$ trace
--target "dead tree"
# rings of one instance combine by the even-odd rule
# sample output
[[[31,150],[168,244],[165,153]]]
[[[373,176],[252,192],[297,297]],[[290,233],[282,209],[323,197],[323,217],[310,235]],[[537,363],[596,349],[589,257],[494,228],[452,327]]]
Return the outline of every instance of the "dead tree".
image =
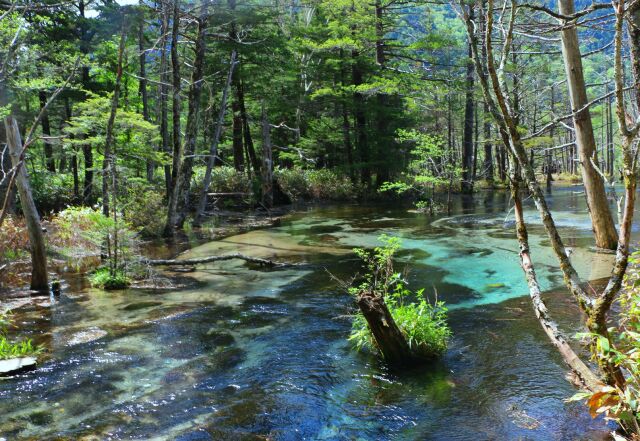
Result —
[[[32,266],[31,282],[30,286],[32,290],[43,291],[48,291],[48,279],[45,241],[39,215],[33,199],[25,167],[23,167],[25,149],[23,145],[17,122],[13,116],[10,115],[5,118],[4,122],[8,146],[15,175],[15,183],[17,187],[23,213],[26,221],[29,237]]]
[[[223,255],[211,256],[189,259],[166,259],[146,260],[145,263],[154,266],[189,266],[214,262],[225,261],[237,259],[246,261],[246,262],[258,264],[269,267],[277,267],[294,266],[293,264],[283,263],[261,258],[253,257],[238,253],[232,253]]]
[[[194,49],[195,55],[188,100],[188,112],[183,151],[184,155],[177,177],[177,181],[174,189],[177,206],[175,214],[175,221],[171,224],[181,230],[189,208],[189,201],[190,185],[193,172],[194,157],[196,150],[196,142],[198,130],[204,70],[204,60],[206,52],[206,32],[208,20],[208,1],[204,1],[201,6],[202,10],[200,16],[197,20],[197,34]]]
[[[110,212],[109,201],[109,173],[115,173],[115,159],[112,154],[112,150],[114,147],[114,129],[117,112],[119,97],[121,86],[123,59],[125,49],[126,37],[123,17],[123,27],[120,39],[118,54],[118,60],[114,90],[111,105],[109,118],[107,122],[104,150],[104,157],[102,167],[102,199],[103,213],[107,218]]]
[[[271,138],[271,126],[267,117],[265,108],[263,103],[262,110],[262,145],[263,155],[262,178],[262,203],[267,208],[271,208],[273,205],[273,164]]]
[[[461,192],[469,194],[473,193],[473,189],[474,147],[473,139],[474,121],[474,66],[471,60],[471,47],[468,48],[469,56],[469,60],[467,64],[465,91],[465,105],[462,154],[462,164],[463,170]],[[470,7],[470,16],[473,21],[474,7]]]
[[[573,19],[564,19],[560,21],[563,26],[561,33],[562,50],[571,102],[576,140],[586,197],[597,247],[608,249],[616,249],[617,235],[613,218],[607,199],[603,179],[593,165],[591,160],[596,154],[596,145],[587,95],[577,30]],[[575,13],[574,0],[559,0],[558,5],[560,14],[570,16]]]

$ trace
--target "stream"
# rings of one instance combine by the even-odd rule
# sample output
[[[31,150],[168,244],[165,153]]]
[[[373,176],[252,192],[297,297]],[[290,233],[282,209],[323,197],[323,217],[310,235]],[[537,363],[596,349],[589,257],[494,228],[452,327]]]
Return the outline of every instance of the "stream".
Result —
[[[249,232],[196,246],[180,256],[197,257],[232,251],[305,266],[260,271],[239,260],[208,264],[180,276],[189,279],[188,288],[158,291],[135,289],[119,292],[104,292],[90,288],[85,278],[68,278],[62,296],[23,302],[13,313],[22,334],[46,345],[50,352],[35,371],[0,380],[0,439],[15,440],[320,440],[603,440],[612,428],[601,419],[592,419],[583,404],[564,402],[577,391],[565,378],[566,368],[534,317],[519,261],[508,194],[499,191],[478,193],[473,199],[456,196],[452,213],[433,216],[412,212],[398,204],[361,206],[350,204],[305,209],[286,216],[279,226]],[[435,364],[408,372],[394,372],[370,354],[355,352],[347,340],[354,303],[330,275],[347,280],[361,268],[351,248],[376,246],[383,232],[403,238],[398,267],[407,267],[411,286],[447,302],[453,335],[447,355]],[[593,252],[589,218],[579,187],[557,187],[548,200],[582,280],[596,280],[607,276],[613,256]],[[580,330],[579,314],[562,285],[562,278],[531,200],[525,201],[533,258],[551,310],[569,336]]]

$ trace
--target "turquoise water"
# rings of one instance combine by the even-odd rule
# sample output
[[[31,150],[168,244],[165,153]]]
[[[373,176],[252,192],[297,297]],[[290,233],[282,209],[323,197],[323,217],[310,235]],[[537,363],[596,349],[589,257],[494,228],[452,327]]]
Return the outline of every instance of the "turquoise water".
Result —
[[[430,216],[407,211],[407,207],[346,205],[303,210],[286,217],[279,227],[249,232],[195,247],[183,256],[191,257],[231,251],[304,264],[300,267],[262,272],[242,262],[223,262],[199,267],[196,272],[180,275],[182,284],[164,291],[135,290],[107,293],[88,288],[84,279],[69,278],[60,299],[11,300],[16,307],[15,316],[21,328],[51,350],[36,371],[0,381],[0,436],[7,439],[310,440],[473,440],[498,439],[565,440],[603,439],[609,427],[601,420],[592,420],[581,404],[563,402],[576,391],[564,378],[565,368],[533,316],[519,265],[507,195],[498,192],[456,201],[451,215]],[[376,246],[381,233],[400,235],[404,244],[398,260],[408,267],[410,282],[450,304],[450,323],[455,336],[444,359],[432,365],[410,372],[393,372],[371,355],[355,353],[347,342],[353,301],[328,274],[347,279],[360,269],[351,248]],[[592,241],[582,195],[560,188],[549,198],[578,270],[586,280],[605,276],[612,256],[591,251]],[[534,212],[528,206],[533,254],[545,289],[557,289],[562,283]],[[569,336],[580,329],[579,316],[567,294],[560,290],[545,295],[555,315]]]

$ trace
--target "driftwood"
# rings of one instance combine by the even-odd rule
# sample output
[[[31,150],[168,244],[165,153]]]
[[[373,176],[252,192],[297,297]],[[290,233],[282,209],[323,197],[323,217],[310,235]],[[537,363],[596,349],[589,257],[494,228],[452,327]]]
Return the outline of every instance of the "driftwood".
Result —
[[[364,316],[373,335],[377,345],[385,360],[389,363],[395,365],[402,365],[413,364],[419,361],[412,352],[404,336],[398,327],[393,318],[382,297],[376,295],[369,291],[362,291],[358,294],[357,303]]]
[[[278,262],[267,259],[253,257],[237,253],[230,254],[213,256],[209,256],[201,258],[185,259],[168,259],[146,260],[145,262],[150,265],[187,266],[207,263],[220,261],[224,261],[238,259],[253,263],[259,264],[263,266],[274,267],[280,267],[293,266],[293,264]]]

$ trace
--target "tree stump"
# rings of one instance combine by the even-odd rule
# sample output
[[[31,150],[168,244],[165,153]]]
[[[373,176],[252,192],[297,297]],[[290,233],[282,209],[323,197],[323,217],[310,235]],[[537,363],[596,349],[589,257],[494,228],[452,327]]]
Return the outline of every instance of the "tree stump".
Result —
[[[402,365],[413,364],[417,361],[400,329],[399,329],[382,297],[376,295],[369,291],[361,291],[357,297],[357,303],[365,318],[382,355],[387,362],[394,365]]]

